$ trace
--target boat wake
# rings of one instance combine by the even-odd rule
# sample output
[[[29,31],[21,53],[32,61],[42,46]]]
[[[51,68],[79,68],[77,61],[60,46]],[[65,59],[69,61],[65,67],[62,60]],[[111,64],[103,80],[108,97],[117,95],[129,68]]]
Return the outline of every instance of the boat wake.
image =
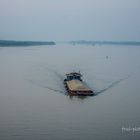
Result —
[[[42,78],[42,79],[31,80],[30,78],[30,80],[28,79],[29,82],[33,84],[37,85],[43,88],[45,88],[52,91],[66,95],[68,95],[67,91],[66,91],[64,86],[63,84],[64,76],[60,74],[60,73],[55,70],[51,68],[45,67],[45,72],[47,68],[47,72],[48,70],[50,75],[51,72],[51,76],[48,76],[54,80],[51,84],[50,80],[44,79],[46,80],[41,80],[44,78],[44,74]],[[130,77],[130,76],[131,75],[127,76],[111,83],[107,86],[104,88],[100,90],[94,91],[95,95],[93,96],[96,96],[100,94],[105,92],[114,87],[123,81]]]
[[[62,75],[58,72],[52,68],[46,65],[40,65],[38,66],[40,67],[35,70],[33,70],[32,75],[28,76],[27,81],[30,82],[30,83],[40,87],[45,88],[52,91],[63,94],[67,95],[65,94],[67,94],[64,88],[63,83],[64,76]]]
[[[130,76],[129,74],[128,76],[120,79],[112,83],[108,86],[107,87],[96,92],[95,91],[95,96],[99,95],[100,94],[105,92],[114,87],[123,81],[129,78]]]
[[[32,80],[28,80],[29,82],[35,85],[39,86],[43,88],[46,88],[52,91],[64,94],[66,94],[66,92],[65,91],[56,89],[49,86],[44,85],[36,82]]]

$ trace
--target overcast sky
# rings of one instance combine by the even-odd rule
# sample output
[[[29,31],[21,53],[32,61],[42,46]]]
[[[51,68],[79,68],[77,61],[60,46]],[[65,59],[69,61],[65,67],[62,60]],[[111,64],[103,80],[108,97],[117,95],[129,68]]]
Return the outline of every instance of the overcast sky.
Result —
[[[126,40],[130,41],[131,40],[140,41],[140,0],[0,0],[0,39],[19,40],[52,40],[56,41],[73,40],[79,40],[83,39],[88,40],[110,40],[119,41]]]

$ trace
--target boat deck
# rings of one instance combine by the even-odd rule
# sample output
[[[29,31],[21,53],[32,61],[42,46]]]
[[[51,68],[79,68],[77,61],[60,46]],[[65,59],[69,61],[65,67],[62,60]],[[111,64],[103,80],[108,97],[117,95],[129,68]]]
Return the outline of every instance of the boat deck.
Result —
[[[69,87],[69,90],[80,91],[90,91],[91,90],[87,85],[85,82],[78,80],[70,80],[72,81],[68,81],[66,82],[68,87]]]

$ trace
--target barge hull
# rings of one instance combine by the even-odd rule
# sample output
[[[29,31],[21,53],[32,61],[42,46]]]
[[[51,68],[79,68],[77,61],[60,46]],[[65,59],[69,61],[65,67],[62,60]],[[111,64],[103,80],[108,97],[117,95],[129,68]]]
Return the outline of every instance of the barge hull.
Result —
[[[79,96],[93,96],[94,94],[94,92],[89,88],[85,82],[78,80],[72,80],[70,81],[64,80],[64,84],[67,91],[70,95]]]

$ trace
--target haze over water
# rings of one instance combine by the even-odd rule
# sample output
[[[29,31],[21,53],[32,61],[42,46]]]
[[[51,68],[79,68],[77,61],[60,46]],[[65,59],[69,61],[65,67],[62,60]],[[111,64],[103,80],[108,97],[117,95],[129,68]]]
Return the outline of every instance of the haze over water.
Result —
[[[112,140],[140,140],[140,131],[122,131],[122,127],[129,128],[140,127],[140,113],[139,109],[140,103],[140,85],[139,87],[140,79],[140,46],[113,46],[109,45],[95,46],[78,45],[74,46],[66,44],[58,44],[55,46],[7,47],[1,47],[0,50],[0,140],[7,140],[53,140],[59,139],[64,140],[86,140],[84,139],[93,140],[105,140],[103,139]],[[63,85],[63,81],[66,73],[80,70],[83,75],[83,80],[94,90],[97,95],[92,97],[82,98],[68,96]]]

